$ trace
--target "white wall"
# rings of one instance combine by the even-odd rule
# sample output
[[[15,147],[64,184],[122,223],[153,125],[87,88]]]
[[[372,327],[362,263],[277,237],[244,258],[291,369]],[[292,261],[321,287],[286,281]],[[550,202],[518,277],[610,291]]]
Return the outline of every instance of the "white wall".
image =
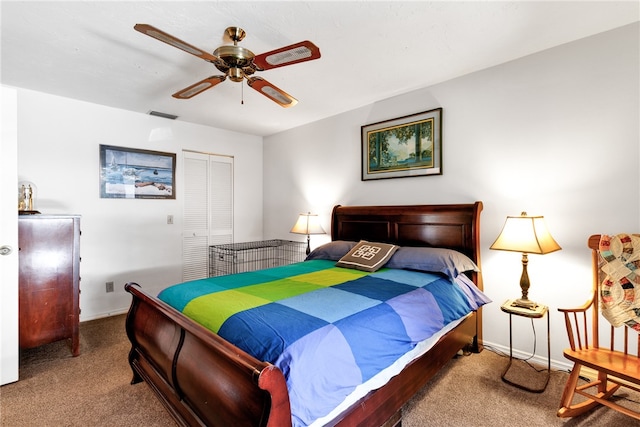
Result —
[[[262,239],[262,187],[256,180],[262,173],[262,138],[183,122],[169,120],[26,90],[18,89],[18,179],[32,181],[37,185],[37,209],[43,213],[81,214],[81,321],[126,311],[131,298],[122,288],[127,281],[136,281],[153,295],[166,286],[181,281],[182,215],[182,149],[234,156],[235,198],[235,241],[246,241]],[[177,154],[176,200],[104,199],[99,198],[99,144],[165,151]],[[105,285],[107,281],[115,281],[115,293],[106,293]],[[168,214],[174,215],[174,225],[167,225]]]
[[[638,23],[571,43],[492,68],[386,100],[315,123],[265,138],[264,153],[264,212],[265,238],[284,235],[294,223],[296,211],[317,212],[328,231],[332,205],[465,203],[480,200],[484,202],[481,231],[483,273],[486,293],[495,301],[484,309],[484,341],[503,348],[508,346],[508,317],[499,307],[507,299],[519,297],[520,254],[488,250],[508,215],[519,215],[521,211],[545,216],[548,227],[564,250],[546,256],[529,256],[530,298],[550,307],[552,356],[555,365],[563,364],[562,349],[568,346],[563,324],[557,308],[583,304],[591,287],[590,256],[586,243],[588,236],[595,233],[637,232],[640,228],[639,69]],[[360,177],[360,126],[436,108],[443,107],[443,175],[361,182]],[[514,347],[525,352],[531,351],[533,339],[529,320],[515,318]],[[537,321],[537,355],[546,355],[546,322]],[[313,247],[327,240],[329,236],[312,236]]]

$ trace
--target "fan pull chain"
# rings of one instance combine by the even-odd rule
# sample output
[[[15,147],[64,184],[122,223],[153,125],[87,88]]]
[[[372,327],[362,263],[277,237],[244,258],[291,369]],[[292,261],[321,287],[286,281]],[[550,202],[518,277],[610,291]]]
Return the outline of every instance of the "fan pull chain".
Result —
[[[241,105],[244,105],[244,84],[241,84]]]

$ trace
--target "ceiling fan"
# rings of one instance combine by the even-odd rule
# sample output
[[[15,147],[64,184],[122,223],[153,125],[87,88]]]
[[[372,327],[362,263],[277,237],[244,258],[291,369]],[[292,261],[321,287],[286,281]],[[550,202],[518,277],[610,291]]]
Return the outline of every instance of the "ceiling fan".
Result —
[[[321,57],[319,48],[308,40],[257,55],[245,48],[238,46],[238,42],[244,39],[246,32],[238,27],[228,27],[224,33],[233,41],[233,45],[224,45],[219,47],[210,54],[148,24],[135,24],[134,29],[144,34],[173,46],[213,64],[224,75],[215,75],[207,78],[175,93],[172,96],[178,99],[188,99],[205,91],[224,81],[227,77],[234,82],[241,82],[246,78],[249,86],[283,107],[287,108],[295,105],[298,101],[287,93],[260,77],[251,75],[257,72],[317,59]]]

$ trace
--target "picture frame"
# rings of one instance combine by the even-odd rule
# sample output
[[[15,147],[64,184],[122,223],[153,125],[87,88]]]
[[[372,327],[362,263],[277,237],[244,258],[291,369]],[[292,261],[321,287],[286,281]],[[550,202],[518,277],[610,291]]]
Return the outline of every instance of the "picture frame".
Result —
[[[121,147],[109,145],[100,145],[100,198],[152,199],[175,199],[175,180],[176,154],[149,150]]]
[[[362,160],[362,181],[432,175],[442,175],[442,107],[377,123],[361,126]]]

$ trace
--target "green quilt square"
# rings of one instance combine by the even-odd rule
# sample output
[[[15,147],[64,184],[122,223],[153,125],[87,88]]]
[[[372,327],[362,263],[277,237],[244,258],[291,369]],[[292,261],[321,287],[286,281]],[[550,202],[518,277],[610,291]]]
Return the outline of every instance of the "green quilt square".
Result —
[[[209,329],[217,333],[224,322],[233,315],[239,312],[271,303],[269,300],[234,290],[230,290],[204,295],[194,299],[185,306],[183,312],[186,316],[191,318]],[[210,308],[215,306],[215,311]]]
[[[322,286],[332,286],[356,279],[370,274],[370,273],[363,271],[351,269],[347,269],[334,267],[329,269],[291,277],[290,280],[316,284]]]
[[[277,301],[324,288],[323,286],[311,283],[288,279],[283,279],[279,280],[275,280],[267,283],[243,287],[237,291],[251,295],[271,301]]]

